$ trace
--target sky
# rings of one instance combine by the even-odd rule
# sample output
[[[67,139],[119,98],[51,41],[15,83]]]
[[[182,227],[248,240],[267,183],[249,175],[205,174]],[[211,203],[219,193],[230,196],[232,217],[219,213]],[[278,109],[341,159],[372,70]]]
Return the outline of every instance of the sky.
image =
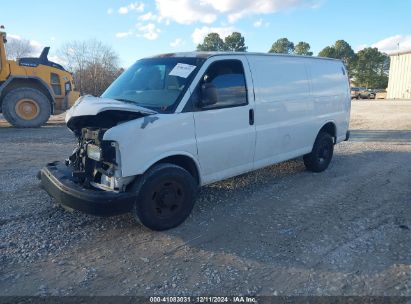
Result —
[[[9,39],[28,39],[39,54],[43,46],[51,46],[50,57],[58,61],[57,51],[66,41],[96,39],[112,47],[118,55],[121,67],[128,67],[140,58],[162,53],[195,50],[197,44],[210,32],[218,32],[223,38],[235,30],[243,34],[249,52],[267,52],[275,40],[286,37],[295,43],[302,41],[308,42],[315,55],[322,49],[340,39],[346,40],[356,52],[365,47],[377,47],[381,51],[391,53],[400,50],[411,50],[411,1],[407,0],[196,0],[141,0],[135,1],[117,0],[72,0],[68,1],[52,0],[1,0],[0,23],[5,26]]]

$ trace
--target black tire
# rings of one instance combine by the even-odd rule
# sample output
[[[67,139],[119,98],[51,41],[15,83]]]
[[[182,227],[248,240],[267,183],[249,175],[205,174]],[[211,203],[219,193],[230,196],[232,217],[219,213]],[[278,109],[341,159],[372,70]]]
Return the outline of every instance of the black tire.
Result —
[[[46,123],[51,114],[51,104],[48,98],[43,93],[38,90],[30,88],[17,88],[19,89],[14,89],[8,93],[3,100],[2,107],[2,111],[5,118],[9,123],[15,127],[22,128],[39,127]]]
[[[194,205],[197,189],[196,182],[190,173],[183,168],[170,163],[161,163],[154,166],[150,169],[137,181],[132,185],[130,190],[139,194],[133,208],[133,214],[136,219],[145,226],[150,229],[159,231],[169,229],[180,225],[190,214]]]
[[[316,172],[321,172],[327,169],[331,160],[333,155],[334,145],[333,139],[331,135],[325,132],[320,132],[317,136],[311,153],[304,155],[303,160],[304,158],[304,163],[306,167],[309,171]]]

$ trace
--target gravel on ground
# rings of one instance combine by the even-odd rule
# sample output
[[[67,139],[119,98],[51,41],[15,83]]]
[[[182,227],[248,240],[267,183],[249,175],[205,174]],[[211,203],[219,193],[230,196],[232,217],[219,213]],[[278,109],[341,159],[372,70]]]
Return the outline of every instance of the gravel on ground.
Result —
[[[62,123],[62,118],[38,129],[14,129],[0,119],[0,295],[283,295],[411,295],[411,101],[374,100],[368,101],[352,101],[351,139],[336,146],[334,158],[328,170],[317,174],[306,171],[301,159],[292,160],[204,187],[201,191],[192,214],[186,222],[174,229],[162,232],[150,231],[136,223],[130,214],[108,218],[95,217],[62,209],[39,186],[35,173],[49,161],[65,159],[71,152],[75,142],[74,137]]]

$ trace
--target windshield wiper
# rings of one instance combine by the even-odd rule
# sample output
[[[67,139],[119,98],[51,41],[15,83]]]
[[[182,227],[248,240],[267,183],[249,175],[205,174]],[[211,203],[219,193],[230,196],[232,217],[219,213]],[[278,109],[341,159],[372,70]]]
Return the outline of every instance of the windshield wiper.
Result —
[[[147,110],[148,111],[150,111],[156,113],[158,112],[150,107],[144,106],[139,105],[137,102],[127,99],[121,98],[111,98],[118,101],[126,102],[124,103],[130,103],[136,106]]]
[[[132,103],[135,104],[137,103],[132,100],[121,98],[113,98],[113,99],[124,102],[128,103]]]

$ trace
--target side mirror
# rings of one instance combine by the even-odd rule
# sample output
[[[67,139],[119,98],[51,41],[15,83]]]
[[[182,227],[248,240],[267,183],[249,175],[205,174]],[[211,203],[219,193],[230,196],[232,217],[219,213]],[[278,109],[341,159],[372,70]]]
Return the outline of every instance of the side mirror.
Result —
[[[203,83],[201,86],[201,100],[200,105],[201,107],[205,107],[213,105],[217,103],[218,101],[218,96],[216,88],[213,84],[209,83]]]

